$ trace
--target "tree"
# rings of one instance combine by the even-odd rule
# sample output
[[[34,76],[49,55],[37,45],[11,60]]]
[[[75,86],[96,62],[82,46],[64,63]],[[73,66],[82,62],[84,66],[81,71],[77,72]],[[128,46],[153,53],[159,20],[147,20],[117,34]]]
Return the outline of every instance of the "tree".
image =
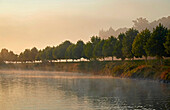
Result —
[[[101,41],[101,38],[97,36],[92,36],[91,39],[91,43],[93,44],[93,48],[96,44],[97,46],[97,43]]]
[[[58,52],[59,48],[58,50],[59,47],[57,46],[55,47],[54,48],[52,54],[54,59],[57,60],[58,60],[59,56],[58,58]]]
[[[23,53],[22,51],[19,56],[19,59],[21,62],[32,61],[31,56],[31,50],[29,49],[25,49]]]
[[[83,54],[83,52],[84,42],[80,40],[76,43],[76,44],[73,49],[73,54],[74,58],[79,59],[81,59]]]
[[[113,60],[113,56],[114,56],[113,52],[116,44],[117,39],[114,37],[112,36],[110,37],[106,40],[105,41],[103,47],[103,51],[102,52],[105,57],[112,57],[112,62]]]
[[[55,58],[53,58],[53,54],[52,53],[54,48],[47,46],[44,51],[45,53],[45,57],[46,55],[45,59],[50,61],[53,62],[51,61]]]
[[[56,59],[65,59],[65,54],[66,50],[72,43],[70,41],[66,41],[64,42],[58,46],[54,48],[53,53],[53,57]]]
[[[170,30],[169,30],[167,35],[166,38],[166,42],[164,43],[165,51],[168,53],[166,54],[170,54]]]
[[[150,31],[147,29],[143,30],[142,32],[138,33],[136,37],[133,42],[132,47],[132,51],[135,56],[140,57],[144,56],[145,58],[146,64],[147,62],[147,54],[144,47],[145,47],[147,42],[151,35]]]
[[[35,47],[34,46],[31,50],[31,61],[35,61],[36,59],[36,57],[38,53],[38,49]]]
[[[166,39],[165,35],[166,36],[168,31],[167,28],[166,29],[163,25],[159,24],[160,25],[156,26],[157,27],[153,29],[153,32],[150,38],[149,38],[147,43],[146,44],[145,48],[147,55],[154,56],[156,56],[160,61],[160,62],[162,66],[162,62],[163,56],[164,56],[166,55],[165,48],[163,44],[165,43]]]
[[[90,42],[88,42],[84,47],[84,53],[87,59],[91,60],[93,57],[93,44]]]
[[[8,50],[4,48],[4,49],[1,50],[1,58],[4,60],[2,61],[7,61],[8,59],[9,53],[8,55]]]
[[[134,54],[132,52],[132,44],[138,32],[138,31],[132,28],[130,28],[127,32],[126,30],[125,37],[124,36],[122,44],[123,46],[122,51],[125,57],[128,58],[134,58]]]
[[[121,58],[122,60],[122,62],[125,58],[122,52],[122,46],[123,48],[122,43],[123,39],[125,36],[125,34],[124,33],[120,33],[118,37],[118,41],[117,39],[116,43],[113,53],[116,57],[117,58]]]
[[[97,44],[94,48],[93,52],[93,56],[96,58],[103,58],[104,60],[104,56],[102,52],[103,46],[105,41],[103,40],[101,40],[101,41],[97,43]]]
[[[8,60],[11,61],[17,61],[18,59],[18,55],[16,53],[15,55],[13,51],[10,51],[8,54]]]
[[[75,48],[75,44],[71,44],[66,50],[65,54],[65,58],[68,59],[72,59],[74,62],[75,56],[73,54],[73,49]]]

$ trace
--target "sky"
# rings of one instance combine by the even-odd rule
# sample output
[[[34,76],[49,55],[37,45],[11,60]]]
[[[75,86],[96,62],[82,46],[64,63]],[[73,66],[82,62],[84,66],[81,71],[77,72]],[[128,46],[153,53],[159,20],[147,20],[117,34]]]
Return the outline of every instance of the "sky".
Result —
[[[86,42],[91,39],[89,38],[94,35],[98,35],[99,30],[104,29],[109,29],[109,27],[113,27],[113,29],[116,29],[124,27],[132,27],[132,20],[141,17],[147,18],[150,22],[158,19],[162,17],[166,17],[170,15],[170,0],[0,0],[0,49],[6,48],[15,52],[15,53],[19,53],[27,48],[37,47],[38,49],[42,49],[48,46],[55,46],[66,40],[69,40],[74,43],[78,40],[82,40]]]

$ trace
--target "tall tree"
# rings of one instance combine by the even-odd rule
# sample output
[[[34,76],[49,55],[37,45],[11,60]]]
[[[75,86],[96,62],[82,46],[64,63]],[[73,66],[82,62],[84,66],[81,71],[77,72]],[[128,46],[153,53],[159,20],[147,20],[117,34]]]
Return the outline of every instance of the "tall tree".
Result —
[[[154,56],[156,56],[160,61],[160,62],[162,66],[162,62],[163,56],[164,56],[166,55],[165,48],[163,44],[165,43],[166,39],[165,35],[166,36],[168,31],[167,28],[166,29],[163,25],[159,24],[156,28],[153,29],[153,32],[150,38],[149,38],[147,43],[146,44],[145,48],[147,55]]]
[[[8,59],[9,53],[8,55],[8,50],[4,48],[4,49],[1,50],[1,58],[5,61],[9,60]]]
[[[164,43],[165,51],[168,53],[166,54],[170,54],[170,30],[169,30],[167,35],[166,38],[166,42]]]
[[[100,40],[102,41],[98,42],[94,48],[93,52],[93,56],[96,58],[103,58],[104,60],[104,56],[102,52],[103,46],[105,41],[104,40]]]
[[[66,41],[61,44],[54,49],[53,52],[53,57],[56,59],[65,59],[65,54],[66,50],[72,43],[71,42],[66,40]]]
[[[116,44],[117,39],[114,37],[113,36],[109,37],[106,41],[105,39],[105,42],[103,46],[103,51],[102,52],[105,57],[112,57],[112,62],[113,60],[113,56],[114,56],[113,52]]]
[[[36,60],[36,57],[38,53],[38,49],[35,47],[34,46],[31,50],[31,60],[34,61]]]
[[[81,59],[83,54],[83,52],[84,42],[80,40],[76,43],[76,44],[73,49],[73,56],[77,59]]]
[[[122,52],[122,46],[123,48],[122,43],[123,39],[125,36],[125,34],[124,33],[120,33],[118,37],[118,39],[115,46],[113,53],[116,57],[117,58],[121,58],[122,62],[125,58],[125,57]]]
[[[53,59],[54,60],[52,53],[53,52],[53,48],[48,46],[47,46],[44,51],[45,51],[46,60],[49,60],[51,63]]]
[[[73,54],[73,50],[75,46],[75,44],[71,44],[66,50],[65,55],[66,61],[68,59],[72,59],[74,62],[75,56]]]
[[[132,52],[132,44],[134,40],[138,33],[139,32],[135,29],[131,28],[127,31],[126,30],[125,37],[124,36],[122,44],[123,46],[122,51],[125,57],[128,58],[134,58],[134,54]]]
[[[84,47],[84,53],[87,59],[91,60],[93,57],[93,44],[90,42],[88,42]]]
[[[140,57],[144,56],[145,58],[146,64],[147,62],[147,54],[144,47],[145,47],[147,42],[151,35],[150,31],[147,29],[143,30],[142,32],[138,33],[136,37],[133,42],[132,47],[132,51],[135,56]]]

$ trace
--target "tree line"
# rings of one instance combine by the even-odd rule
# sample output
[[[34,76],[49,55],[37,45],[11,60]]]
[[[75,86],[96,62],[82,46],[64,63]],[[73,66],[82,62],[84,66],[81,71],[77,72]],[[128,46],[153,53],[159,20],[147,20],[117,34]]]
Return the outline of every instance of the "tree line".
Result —
[[[99,38],[101,37],[95,36],[91,37],[91,40],[86,43],[85,44],[82,40],[76,41],[78,42],[74,44],[67,40],[60,44],[52,47],[48,46],[45,49],[39,50],[35,47],[31,49],[26,49],[18,55],[13,52],[6,49],[2,49],[0,53],[0,60],[5,61],[16,61],[25,62],[29,61],[33,62],[38,61],[49,61],[65,59],[67,62],[67,59],[72,59],[73,61],[79,59],[83,58],[87,59],[91,61],[94,60],[103,59],[103,60],[107,57],[111,57],[113,61],[113,57],[119,58],[124,61],[127,57],[129,59],[145,57],[146,63],[147,61],[147,57],[150,56],[155,57],[160,60],[161,63],[164,57],[169,57],[170,55],[170,29],[165,28],[162,24],[157,25],[154,29],[153,27],[153,32],[149,31],[146,27],[146,29],[139,32],[138,30],[131,28],[124,33],[120,33],[117,38],[113,36],[108,37],[110,38],[104,39]]]

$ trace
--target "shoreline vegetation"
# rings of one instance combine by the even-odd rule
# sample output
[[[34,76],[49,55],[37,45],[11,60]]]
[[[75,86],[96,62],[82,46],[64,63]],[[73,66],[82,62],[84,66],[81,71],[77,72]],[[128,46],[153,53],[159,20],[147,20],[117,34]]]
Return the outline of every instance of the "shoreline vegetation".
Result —
[[[67,40],[59,45],[51,47],[47,46],[45,49],[39,50],[35,47],[31,49],[26,49],[18,55],[13,52],[6,49],[2,49],[0,53],[0,70],[7,69],[35,70],[60,71],[78,72],[98,74],[99,75],[110,75],[115,77],[132,78],[138,78],[158,80],[169,83],[170,81],[170,29],[168,29],[161,24],[160,24],[154,28],[153,27],[153,31],[146,29],[139,32],[138,30],[131,28],[124,33],[120,33],[118,37],[111,36],[106,39],[102,39],[97,36],[92,36],[89,42],[85,43],[81,40],[80,40],[75,44]],[[150,57],[155,57],[156,59],[151,60]],[[115,57],[120,60],[114,60]],[[139,58],[141,60],[136,60],[135,58]],[[111,58],[111,60],[107,61],[108,58]],[[68,62],[71,58],[72,62]],[[62,62],[63,59],[66,62]],[[75,61],[79,60],[79,62]]]
[[[165,59],[167,60],[163,60],[163,65],[159,65],[158,67],[159,62],[156,60],[148,60],[148,64],[146,65],[144,60],[138,60],[132,61],[128,60],[124,61],[101,61],[81,62],[56,62],[36,63],[23,63],[13,64],[15,63],[4,64],[0,66],[0,70],[28,70],[45,71],[49,71],[56,72],[54,71],[61,72],[74,72],[90,74],[96,75],[109,76],[121,78],[143,79],[145,79],[156,80],[165,83],[170,83],[170,59]]]

